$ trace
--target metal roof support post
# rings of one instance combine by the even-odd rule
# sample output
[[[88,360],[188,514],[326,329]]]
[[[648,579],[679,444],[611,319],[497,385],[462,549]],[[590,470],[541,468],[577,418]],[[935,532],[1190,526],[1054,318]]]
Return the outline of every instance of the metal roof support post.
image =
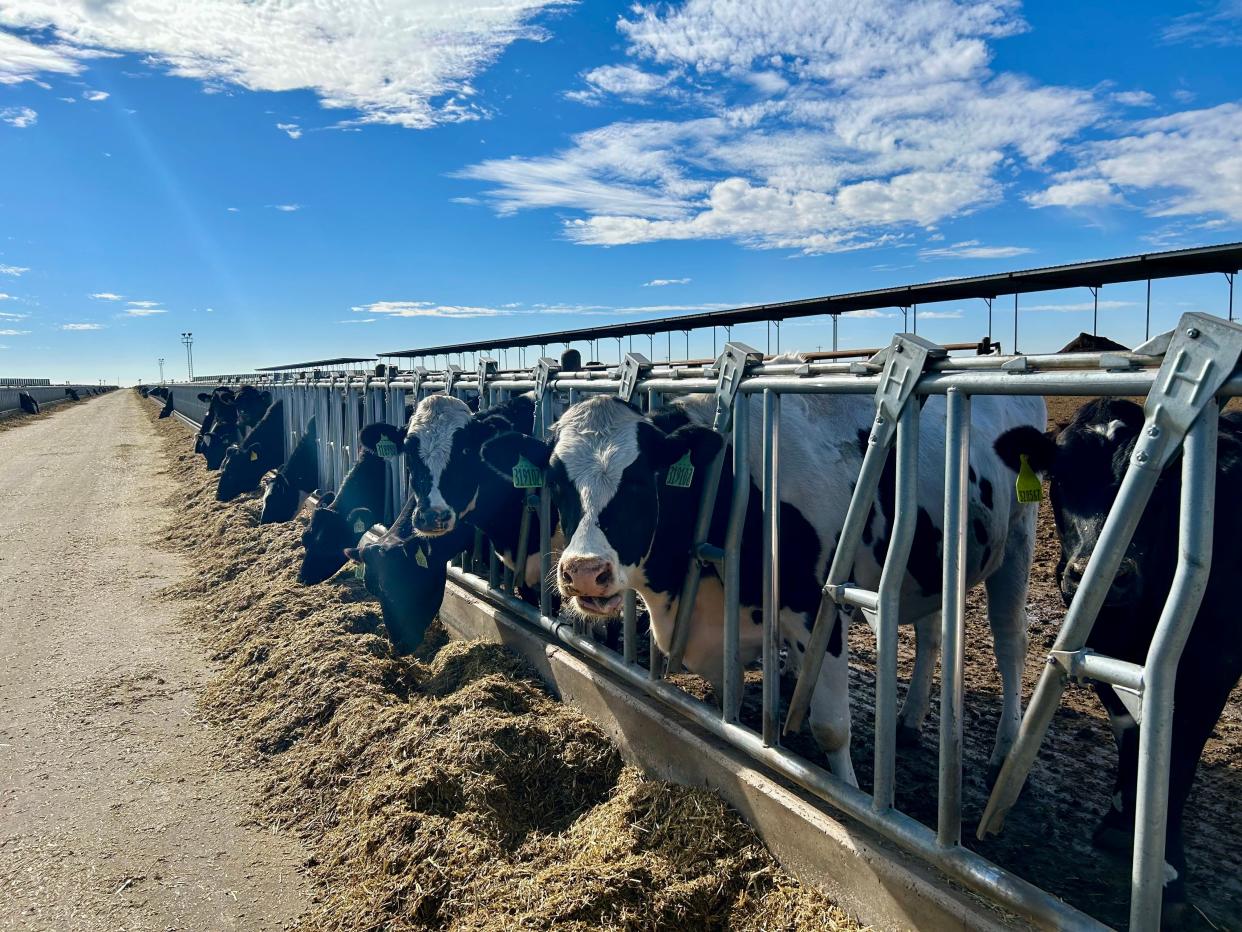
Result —
[[[1092,335],[1098,335],[1098,298],[1100,286],[1087,286],[1093,297],[1093,326]]]
[[[918,319],[917,313],[918,307],[917,303],[912,305],[913,332],[917,335]]]
[[[833,352],[838,352],[838,334],[839,314],[831,314],[832,328],[832,348]]]
[[[993,307],[994,297],[983,298],[987,306],[987,333],[989,344],[991,343],[993,332]]]
[[[1016,356],[1019,352],[1018,345],[1018,305],[1019,297],[1017,291],[1014,294],[1014,322],[1013,331],[1014,337],[1013,341],[1012,354]]]
[[[1146,281],[1146,299],[1145,322],[1145,341],[1150,339],[1151,307],[1151,278]]]
[[[900,306],[899,308],[902,314],[903,320],[903,324],[902,328],[903,332],[907,332],[909,330],[908,315],[908,306]]]
[[[1225,273],[1229,288],[1228,293],[1228,314],[1227,319],[1233,321],[1233,308],[1234,286],[1237,271],[1231,273]]]
[[[782,321],[778,319],[774,322],[776,333],[776,349],[778,355],[781,351],[781,327]]]

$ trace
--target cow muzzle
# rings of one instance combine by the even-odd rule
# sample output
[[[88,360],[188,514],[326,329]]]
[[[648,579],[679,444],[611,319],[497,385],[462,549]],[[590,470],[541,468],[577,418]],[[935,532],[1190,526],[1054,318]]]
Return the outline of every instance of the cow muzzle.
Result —
[[[622,594],[617,584],[616,574],[610,561],[597,557],[587,556],[583,557],[563,557],[558,566],[558,585],[563,598],[572,599],[579,611],[585,614],[611,618],[620,612],[622,601]]]
[[[1141,578],[1136,561],[1126,556],[1119,565],[1114,580],[1104,599],[1104,606],[1111,607],[1130,605],[1137,601],[1141,592]],[[1064,569],[1060,583],[1063,599],[1068,606],[1075,596],[1079,588],[1087,566],[1087,560],[1074,560],[1067,563]]]
[[[415,510],[412,521],[415,531],[423,537],[434,537],[443,535],[454,529],[456,516],[451,509],[425,508]]]

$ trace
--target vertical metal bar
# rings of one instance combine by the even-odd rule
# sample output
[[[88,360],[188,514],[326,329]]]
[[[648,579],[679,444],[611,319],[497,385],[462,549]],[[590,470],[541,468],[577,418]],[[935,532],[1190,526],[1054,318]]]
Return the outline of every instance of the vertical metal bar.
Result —
[[[550,585],[551,563],[550,539],[551,535],[551,494],[546,484],[540,489],[539,498],[540,583],[540,614],[546,617],[551,614],[551,589]]]
[[[1226,274],[1229,287],[1228,292],[1228,315],[1227,319],[1232,322],[1233,318],[1233,310],[1234,286],[1237,272],[1233,273]]]
[[[732,462],[734,483],[724,549],[724,630],[723,663],[722,712],[726,721],[736,721],[743,690],[739,640],[740,616],[740,561],[741,541],[749,499],[750,481],[749,452],[749,429],[750,395],[740,395],[734,405],[732,431]]]
[[[776,332],[776,350],[779,355],[781,349],[781,321],[777,319],[774,323]]]
[[[1013,331],[1014,337],[1013,342],[1012,353],[1016,355],[1019,351],[1018,346],[1018,308],[1019,296],[1015,291],[1014,298],[1014,322]]]
[[[917,334],[918,330],[918,306],[916,302],[912,306],[913,333]]]
[[[966,531],[968,520],[968,483],[971,399],[956,388],[949,388],[946,399],[944,552],[942,596],[943,649],[942,670],[937,841],[941,846],[957,846],[961,840],[961,808],[963,717],[963,685],[966,583]]]
[[[779,706],[780,588],[779,549],[780,520],[779,478],[780,394],[770,389],[763,391],[763,508],[764,520],[763,553],[762,735],[765,746],[773,746],[779,743]]]
[[[834,352],[838,351],[838,330],[839,314],[831,314],[832,326],[832,349]]]
[[[895,792],[895,770],[897,707],[897,649],[901,588],[905,577],[917,519],[918,448],[919,442],[919,407],[916,402],[904,406],[898,421],[896,444],[896,465],[895,512],[892,521],[889,545],[878,589],[874,779],[873,784],[873,809],[881,812],[892,808]]]
[[[1090,287],[1090,290],[1093,296],[1093,335],[1098,335],[1098,301],[1099,287]]]
[[[1146,303],[1145,326],[1145,340],[1150,339],[1151,307],[1151,279],[1149,278],[1146,283]]]
[[[1163,888],[1175,686],[1179,662],[1208,583],[1212,559],[1215,494],[1218,405],[1214,398],[1207,403],[1186,436],[1183,447],[1178,559],[1173,582],[1145,660],[1140,736],[1131,896],[1130,930],[1152,932],[1161,928],[1161,908]]]
[[[990,345],[993,334],[993,308],[994,298],[989,297],[984,299],[987,305],[988,314],[987,315],[987,321],[988,325],[987,334]]]
[[[636,625],[637,621],[636,594],[633,589],[626,589],[623,594],[623,654],[624,662],[628,665],[635,664],[637,656],[637,636]]]

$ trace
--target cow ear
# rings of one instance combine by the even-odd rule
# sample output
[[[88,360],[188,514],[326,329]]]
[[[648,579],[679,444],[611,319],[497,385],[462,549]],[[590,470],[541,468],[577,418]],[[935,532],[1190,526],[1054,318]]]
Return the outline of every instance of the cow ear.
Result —
[[[318,507],[328,508],[335,502],[336,496],[333,491],[328,491],[319,498]]]
[[[722,436],[709,428],[693,425],[684,426],[667,435],[661,433],[657,428],[640,421],[640,433],[645,426],[649,432],[640,436],[640,445],[648,454],[657,470],[664,469],[680,461],[688,454],[692,466],[696,469],[705,469],[723,446],[724,441]]]
[[[483,444],[480,451],[482,459],[493,471],[506,480],[511,481],[514,469],[518,464],[520,458],[524,458],[537,468],[542,470],[547,468],[551,452],[549,444],[520,433],[509,431],[500,434]]]
[[[407,434],[404,438],[402,448],[408,462],[412,462],[418,458],[419,454],[419,440],[417,435]]]
[[[354,562],[360,562],[361,560],[359,548],[353,547],[343,549],[344,554],[347,559]]]
[[[200,402],[207,403],[211,402],[211,396],[205,392],[201,392],[197,394],[197,398]]]
[[[375,524],[375,518],[373,513],[370,508],[364,507],[359,507],[352,510],[347,517],[347,522],[351,526],[355,533],[363,533]]]
[[[480,396],[475,395],[465,401],[471,412],[478,412],[480,405]]]
[[[1057,446],[1053,435],[1042,432],[1030,425],[1025,425],[1008,430],[999,436],[993,445],[998,456],[1005,465],[1016,473],[1021,469],[1021,459],[1025,456],[1030,466],[1035,472],[1046,476],[1052,472],[1056,460]]]
[[[363,428],[359,435],[359,441],[362,447],[374,452],[378,443],[385,438],[399,447],[402,441],[402,432],[400,428],[386,423],[373,423]]]

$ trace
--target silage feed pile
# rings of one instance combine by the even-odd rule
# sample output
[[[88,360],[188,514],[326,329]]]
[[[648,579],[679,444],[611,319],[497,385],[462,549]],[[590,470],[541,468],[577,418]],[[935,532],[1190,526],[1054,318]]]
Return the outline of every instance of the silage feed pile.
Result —
[[[241,758],[261,774],[263,820],[292,827],[304,839],[322,894],[305,924],[325,930],[696,929],[859,929],[845,912],[782,872],[751,830],[713,794],[646,779],[622,762],[616,749],[590,720],[553,699],[521,658],[496,645],[448,641],[436,626],[416,658],[397,658],[389,648],[377,605],[347,570],[321,586],[305,587],[295,581],[303,521],[258,528],[258,497],[223,505],[214,500],[215,475],[205,471],[182,425],[157,421],[179,489],[171,503],[177,518],[164,539],[187,556],[193,572],[168,594],[184,602],[185,619],[204,636],[220,669],[200,701],[206,715],[221,725]]]

